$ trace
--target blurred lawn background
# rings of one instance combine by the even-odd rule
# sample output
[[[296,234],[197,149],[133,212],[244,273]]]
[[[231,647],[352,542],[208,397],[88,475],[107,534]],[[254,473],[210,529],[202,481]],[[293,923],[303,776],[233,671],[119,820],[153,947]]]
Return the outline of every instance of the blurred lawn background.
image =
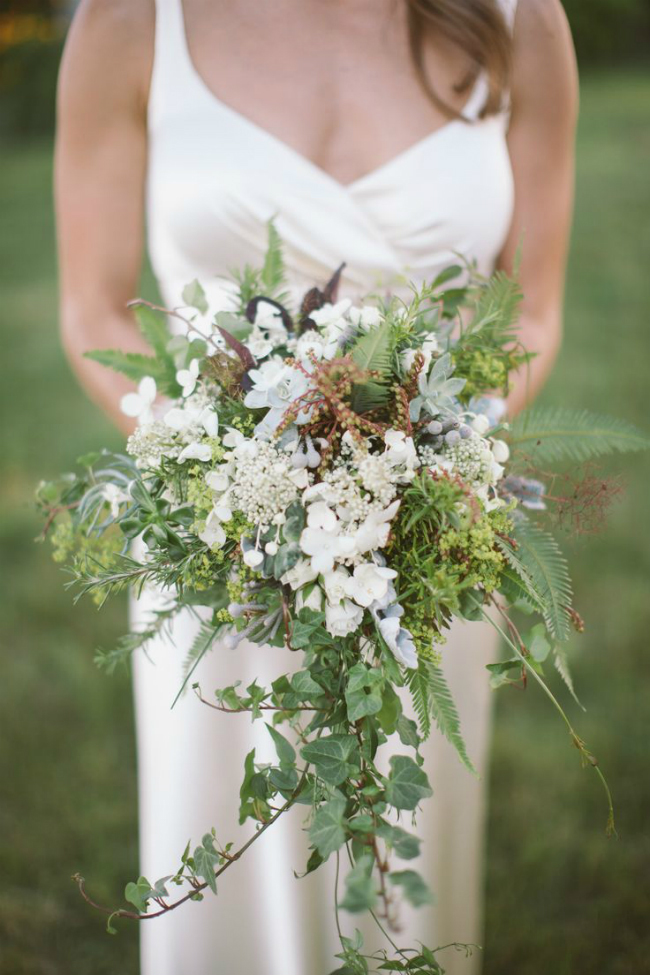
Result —
[[[60,43],[57,31],[25,41],[44,77],[30,84],[0,59],[0,88],[13,85],[15,98],[0,111],[0,132],[7,136],[0,151],[0,402],[3,420],[0,432],[0,607],[3,678],[0,697],[0,975],[137,975],[137,930],[123,923],[116,939],[105,935],[101,917],[82,902],[69,875],[80,870],[98,901],[119,904],[124,882],[137,876],[136,785],[130,677],[125,673],[105,677],[92,662],[96,646],[110,647],[125,628],[125,605],[113,602],[99,614],[89,602],[73,610],[62,572],[49,558],[49,546],[32,544],[41,526],[30,499],[37,481],[73,467],[76,457],[100,444],[119,448],[119,438],[79,390],[58,344],[51,188],[51,114],[42,98],[50,98]],[[645,975],[650,972],[650,766],[648,744],[650,511],[648,504],[649,458],[636,456],[615,464],[625,475],[628,490],[599,536],[564,542],[572,559],[577,606],[587,621],[586,633],[572,641],[576,684],[588,712],[582,715],[553,677],[554,687],[609,777],[617,807],[618,840],[604,838],[606,808],[596,776],[583,770],[556,714],[536,688],[499,690],[491,787],[485,975]],[[588,69],[583,70],[575,228],[568,280],[565,344],[543,401],[612,412],[648,428],[648,372],[650,360],[650,126],[650,69],[603,66],[607,53],[626,51],[645,22],[632,0],[622,0],[617,10],[640,19],[624,40],[607,28],[612,4],[595,0],[588,26],[595,36],[585,41],[584,5],[567,4]],[[0,49],[8,25],[0,16]],[[144,277],[143,292],[151,295],[151,277]]]

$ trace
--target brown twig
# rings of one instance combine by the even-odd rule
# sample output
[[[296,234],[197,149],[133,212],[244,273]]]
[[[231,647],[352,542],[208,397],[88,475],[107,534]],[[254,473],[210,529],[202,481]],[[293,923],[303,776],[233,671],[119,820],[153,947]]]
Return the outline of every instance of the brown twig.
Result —
[[[188,878],[192,888],[187,894],[156,912],[143,914],[125,909],[113,910],[97,903],[85,891],[85,879],[77,872],[73,877],[84,900],[97,910],[112,917],[122,917],[132,920],[140,921],[153,919],[174,910],[208,887],[207,881],[200,883],[194,878]],[[293,805],[305,782],[307,773],[306,767],[296,788],[289,798],[268,821],[263,824],[236,853],[228,855],[227,862],[214,872],[215,879],[219,877],[246,852],[249,847],[284,813]]]

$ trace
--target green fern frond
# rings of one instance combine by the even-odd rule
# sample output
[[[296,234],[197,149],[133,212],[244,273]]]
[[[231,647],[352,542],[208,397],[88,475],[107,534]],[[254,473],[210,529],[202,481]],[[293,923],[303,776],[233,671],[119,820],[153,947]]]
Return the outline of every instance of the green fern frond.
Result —
[[[377,372],[383,377],[387,377],[391,372],[391,323],[385,319],[379,326],[363,334],[354,344],[349,351],[355,363],[363,369]]]
[[[581,462],[612,452],[628,452],[650,448],[650,437],[626,421],[596,414],[580,409],[566,409],[554,407],[535,407],[520,414],[512,423],[510,441],[511,447],[531,454],[535,461],[550,463],[565,459]]]
[[[508,276],[502,271],[497,271],[479,291],[479,295],[474,307],[474,315],[467,331],[474,333],[481,331],[489,333],[490,339],[500,344],[513,334],[518,317],[519,306],[522,299],[521,289],[517,280]]]
[[[562,644],[556,644],[553,649],[555,667],[576,703],[584,710],[585,710],[578,698],[575,691],[572,676],[569,667],[566,647]]]
[[[572,592],[567,563],[554,537],[538,526],[530,522],[523,522],[516,525],[513,533],[517,546],[516,555],[532,581],[535,591],[540,595],[543,605],[542,615],[551,635],[559,640],[567,639],[570,621],[568,611],[571,605]]]
[[[135,316],[140,330],[148,344],[158,357],[172,359],[167,350],[167,346],[172,336],[165,315],[156,312],[144,304],[134,307]]]
[[[285,270],[282,241],[272,218],[267,224],[268,232],[268,244],[263,266],[260,273],[260,278],[264,292],[269,297],[275,297],[285,282]]]
[[[424,738],[429,736],[432,718],[440,731],[455,748],[463,764],[472,772],[477,772],[467,754],[466,747],[460,729],[460,721],[456,707],[442,670],[431,661],[420,659],[417,670],[411,670],[407,679],[421,732]]]
[[[171,706],[174,706],[184,691],[192,675],[205,655],[211,648],[218,635],[219,631],[211,622],[202,622],[196,635],[184,660],[183,669],[184,678],[182,684],[177,693]]]
[[[159,392],[175,397],[180,394],[180,388],[176,380],[176,372],[173,361],[168,361],[138,353],[126,353],[116,350],[95,350],[84,354],[84,357],[101,364],[125,375],[136,383],[146,376],[152,376],[156,382]]]
[[[389,396],[389,387],[374,381],[370,381],[362,385],[355,385],[352,392],[351,407],[356,413],[361,414],[369,412],[380,407],[385,404]]]
[[[509,564],[510,571],[505,570],[502,574],[503,585],[501,589],[513,602],[517,599],[522,599],[533,609],[543,613],[546,609],[542,594],[538,590],[526,567],[512,547],[504,540],[497,536],[496,541],[497,545]]]

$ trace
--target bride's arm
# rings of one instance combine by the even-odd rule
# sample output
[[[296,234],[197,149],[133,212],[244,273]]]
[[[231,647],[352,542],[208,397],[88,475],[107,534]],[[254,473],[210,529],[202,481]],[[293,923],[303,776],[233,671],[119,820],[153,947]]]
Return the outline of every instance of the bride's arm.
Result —
[[[560,346],[565,273],[573,203],[575,129],[578,109],[578,82],[574,50],[568,25],[559,0],[519,0],[515,26],[512,90],[512,112],[508,141],[515,179],[515,210],[509,235],[498,265],[511,272],[517,246],[522,243],[520,277],[523,294],[520,340],[527,350],[539,354],[515,377],[508,403],[509,413],[513,414],[534,398],[547,378]]]
[[[137,294],[143,247],[143,215],[146,156],[146,102],[153,46],[154,13],[152,0],[83,0],[70,30],[59,78],[57,134],[55,157],[55,196],[60,274],[60,320],[64,346],[75,372],[88,393],[125,431],[132,425],[119,411],[119,399],[133,385],[120,376],[82,357],[85,351],[101,348],[141,351],[146,347],[125,304]]]

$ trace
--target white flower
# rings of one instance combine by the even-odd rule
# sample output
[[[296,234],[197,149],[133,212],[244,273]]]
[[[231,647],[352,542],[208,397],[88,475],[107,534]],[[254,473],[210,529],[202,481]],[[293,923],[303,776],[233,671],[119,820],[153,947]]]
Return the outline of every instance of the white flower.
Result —
[[[485,414],[478,414],[470,421],[470,425],[475,432],[483,437],[490,427],[490,420]]]
[[[356,630],[362,622],[364,610],[349,600],[346,600],[338,605],[333,605],[328,602],[325,607],[325,625],[327,630],[332,636],[343,637]]]
[[[189,365],[188,369],[182,369],[176,372],[176,380],[182,387],[182,396],[187,397],[193,393],[196,386],[199,373],[199,359],[192,359]]]
[[[189,459],[194,459],[204,462],[209,462],[212,458],[212,449],[209,444],[206,444],[195,441],[184,447],[178,457],[179,464]]]
[[[386,508],[379,511],[371,511],[359,527],[354,535],[355,551],[361,554],[382,547],[386,544],[390,530],[390,522],[399,509],[400,501],[396,500]]]
[[[257,304],[255,318],[255,326],[267,330],[281,330],[286,333],[283,324],[280,310],[268,301],[261,300]]]
[[[257,568],[264,560],[264,554],[260,551],[254,548],[252,548],[242,552],[242,558],[245,564],[250,568]]]
[[[256,359],[261,359],[270,354],[274,347],[273,343],[264,333],[260,328],[255,327],[245,341],[246,346]]]
[[[318,573],[324,574],[332,571],[336,559],[347,556],[354,548],[354,540],[347,536],[338,536],[338,524],[336,524],[337,534],[320,528],[313,528],[307,527],[302,531],[300,539],[300,547],[304,553],[310,556],[312,568]]]
[[[221,525],[220,520],[211,511],[206,520],[205,528],[198,533],[198,537],[211,549],[217,549],[222,547],[226,540],[226,535],[224,530]]]
[[[305,585],[315,580],[318,574],[312,567],[310,560],[301,558],[293,567],[283,574],[281,578],[282,583],[290,585],[292,590],[296,590]]]
[[[323,593],[319,586],[314,586],[309,594],[306,597],[303,590],[299,590],[296,594],[295,605],[297,613],[304,608],[321,611],[323,603]]]
[[[381,599],[387,593],[389,580],[395,578],[397,574],[395,570],[372,563],[363,563],[356,566],[352,576],[348,579],[346,587],[348,595],[357,603],[362,606],[367,607],[374,602]]]
[[[492,442],[492,453],[495,461],[499,464],[503,464],[508,461],[510,454],[508,445],[505,441],[498,439],[494,439]]]
[[[343,332],[346,328],[348,324],[344,317],[351,306],[351,301],[348,299],[343,299],[335,304],[327,303],[320,308],[310,312],[309,318],[330,337],[332,337]]]
[[[429,369],[433,355],[438,352],[439,348],[437,338],[433,335],[429,335],[423,342],[419,348],[407,349],[402,354],[402,362],[404,370],[408,372],[412,368],[417,353],[420,352],[424,355],[424,361],[422,373],[427,373]]]
[[[219,468],[209,472],[205,477],[206,484],[215,492],[223,492],[227,490],[230,482],[228,475]]]
[[[346,597],[347,593],[347,587],[350,576],[349,571],[340,565],[335,569],[323,575],[323,583],[328,601],[333,604],[338,603]]]
[[[415,468],[419,466],[419,461],[414,443],[412,437],[407,437],[405,433],[401,431],[389,429],[384,436],[384,441],[387,448],[387,457],[392,463],[406,466],[408,472],[413,472]]]
[[[165,424],[176,433],[184,434],[202,427],[208,436],[215,436],[218,432],[218,417],[215,411],[209,405],[201,408],[186,406],[182,408],[174,407],[167,412],[163,419]]]
[[[153,414],[151,408],[155,400],[157,394],[157,390],[155,380],[151,377],[144,377],[140,382],[136,392],[129,393],[122,397],[120,405],[123,413],[128,416],[138,418],[139,424],[147,424],[153,422]]]
[[[102,488],[102,497],[109,503],[112,517],[115,518],[119,517],[120,511],[120,505],[131,500],[130,496],[116,485],[107,481]]]
[[[349,317],[352,323],[361,329],[367,331],[381,323],[381,315],[379,309],[373,306],[368,306],[360,307],[352,306],[349,310]]]
[[[379,629],[384,639],[398,661],[410,668],[418,667],[417,651],[410,632],[406,629],[401,627],[399,616],[390,616],[379,621]]]
[[[328,532],[338,532],[336,515],[328,505],[324,501],[319,501],[309,505],[307,509],[307,525],[311,528],[321,528]]]

